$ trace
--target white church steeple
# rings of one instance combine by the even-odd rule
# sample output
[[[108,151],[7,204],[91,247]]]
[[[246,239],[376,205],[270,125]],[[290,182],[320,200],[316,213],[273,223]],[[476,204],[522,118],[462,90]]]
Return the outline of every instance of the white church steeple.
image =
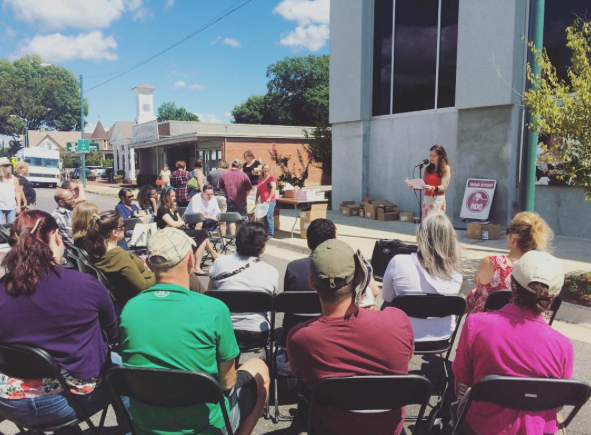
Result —
[[[156,88],[146,84],[142,84],[132,89],[136,96],[136,115],[135,119],[137,125],[156,120],[157,118],[154,113],[154,108],[153,93]]]

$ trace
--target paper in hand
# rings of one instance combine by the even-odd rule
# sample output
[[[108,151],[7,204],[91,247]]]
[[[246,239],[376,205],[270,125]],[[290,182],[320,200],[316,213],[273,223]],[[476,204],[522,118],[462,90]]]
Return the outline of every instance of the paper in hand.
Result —
[[[405,182],[413,188],[416,189],[424,189],[425,185],[426,185],[424,181],[425,180],[418,178],[420,179],[412,179],[410,180],[406,179]]]

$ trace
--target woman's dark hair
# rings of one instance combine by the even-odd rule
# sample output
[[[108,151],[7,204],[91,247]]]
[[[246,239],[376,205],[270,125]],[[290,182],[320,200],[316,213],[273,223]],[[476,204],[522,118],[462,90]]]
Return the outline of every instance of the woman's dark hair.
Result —
[[[94,215],[90,222],[86,237],[85,248],[92,260],[95,261],[99,260],[107,251],[107,242],[112,231],[117,229],[123,225],[123,219],[119,213],[115,211],[105,211],[98,215]]]
[[[11,249],[1,263],[6,272],[2,279],[7,294],[12,296],[29,295],[34,293],[43,274],[58,265],[55,261],[53,253],[49,246],[50,238],[59,228],[54,218],[49,214],[40,210],[23,211],[16,219],[12,225],[8,243]]]
[[[314,251],[319,245],[328,240],[336,238],[336,228],[333,222],[327,219],[324,219],[316,219],[310,223],[309,227],[307,231],[307,243],[310,250]]]
[[[196,158],[194,161],[194,168],[198,168],[199,169],[203,168],[203,160],[200,158]]]
[[[518,306],[529,310],[538,315],[549,310],[555,298],[555,295],[550,295],[548,291],[549,287],[545,284],[538,282],[531,282],[528,286],[537,292],[534,293],[523,287],[511,276],[512,296],[512,303]]]
[[[236,247],[238,255],[247,256],[251,256],[258,257],[263,252],[267,238],[267,231],[265,227],[262,223],[249,222],[241,226],[237,232],[236,237]]]
[[[440,144],[436,144],[430,148],[430,151],[435,151],[439,157],[439,162],[436,168],[431,162],[426,168],[427,172],[431,173],[436,172],[439,177],[443,177],[444,174],[447,167],[451,168],[445,148]]]
[[[150,198],[151,192],[157,190],[155,186],[151,185],[145,185],[140,188],[137,197],[138,204],[140,209],[144,209],[151,208]]]
[[[245,157],[243,158],[250,157],[254,159],[255,157],[252,151],[250,150],[246,150],[243,155]]]
[[[123,202],[123,198],[128,194],[126,193],[133,193],[131,189],[125,188],[119,189],[118,196],[121,202]]]

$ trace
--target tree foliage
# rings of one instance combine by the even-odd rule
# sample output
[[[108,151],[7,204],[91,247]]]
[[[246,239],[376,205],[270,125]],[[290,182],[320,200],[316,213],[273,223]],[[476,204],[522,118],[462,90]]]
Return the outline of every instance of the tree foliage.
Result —
[[[272,161],[277,165],[281,172],[277,179],[279,183],[278,189],[282,194],[285,183],[288,183],[295,187],[303,188],[309,175],[309,168],[312,162],[310,155],[306,160],[299,149],[297,151],[297,164],[294,162],[290,162],[291,157],[279,155],[275,143],[269,153]]]
[[[157,112],[157,118],[158,122],[171,121],[191,121],[198,122],[199,120],[198,116],[194,114],[189,112],[183,107],[177,107],[175,102],[164,102],[158,107]]]
[[[591,23],[577,19],[572,26],[566,29],[568,47],[572,53],[570,64],[567,69],[567,81],[560,79],[545,50],[540,50],[529,44],[541,69],[541,75],[534,75],[531,66],[528,64],[528,78],[534,87],[525,93],[525,104],[530,108],[534,121],[528,128],[541,135],[551,138],[551,146],[540,143],[545,152],[541,160],[559,167],[558,178],[565,180],[567,184],[583,188],[586,193],[586,199],[591,201]]]
[[[42,66],[42,60],[37,56],[26,56],[13,62],[4,59],[0,59],[0,134],[8,135],[15,138],[20,134],[24,134],[25,126],[25,119],[29,130],[37,130],[42,127],[51,130],[69,131],[80,130],[80,96],[78,83],[73,73],[63,68],[53,65]],[[86,99],[84,105],[85,114],[89,113]]]
[[[322,56],[310,55],[305,57],[288,57],[269,66],[267,70],[267,91],[265,95],[251,97],[245,102],[235,107],[232,112],[235,122],[279,125],[328,126],[329,67],[329,58],[326,54]]]
[[[96,153],[87,154],[85,158],[86,165],[95,166],[102,166],[103,164],[103,158],[101,153],[99,152],[94,152]]]
[[[61,150],[63,151],[60,151],[60,156],[62,163],[62,168],[73,168],[74,166],[74,159],[71,153],[66,151]]]
[[[330,176],[332,173],[332,132],[330,127],[326,126],[319,126],[312,130],[311,135],[307,130],[303,130],[308,143],[305,147],[306,151],[312,156],[313,161],[313,165],[317,167]]]

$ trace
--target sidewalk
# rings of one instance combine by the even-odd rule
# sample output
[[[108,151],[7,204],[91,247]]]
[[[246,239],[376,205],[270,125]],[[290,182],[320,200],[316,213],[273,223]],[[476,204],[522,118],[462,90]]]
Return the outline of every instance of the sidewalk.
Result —
[[[85,189],[86,193],[92,193],[105,196],[118,197],[118,193],[120,189],[129,186],[128,184],[118,184],[116,183],[110,184],[105,181],[100,181],[87,181],[87,185]],[[132,190],[135,196],[137,194],[138,190],[135,186]]]

